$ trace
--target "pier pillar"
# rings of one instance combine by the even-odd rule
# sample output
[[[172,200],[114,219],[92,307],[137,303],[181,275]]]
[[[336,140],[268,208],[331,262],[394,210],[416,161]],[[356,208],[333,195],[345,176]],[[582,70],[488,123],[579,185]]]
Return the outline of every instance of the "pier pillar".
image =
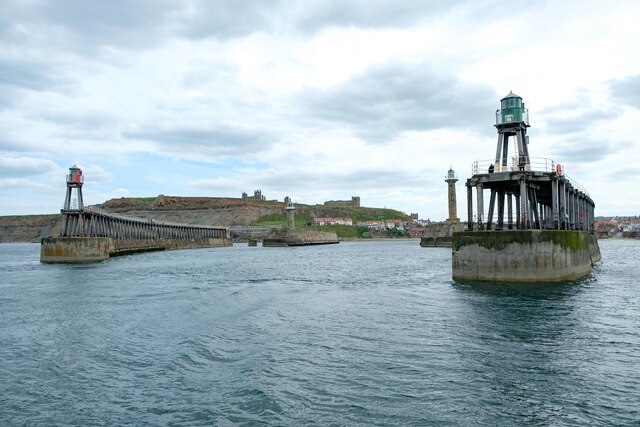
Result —
[[[552,227],[555,229],[560,229],[560,224],[559,220],[560,218],[558,194],[559,186],[558,178],[552,180],[551,184],[552,196]]]
[[[477,199],[477,220],[478,230],[484,230],[483,215],[484,208],[483,206],[484,202],[483,195],[483,186],[481,182],[479,182],[476,187]]]
[[[509,193],[507,194],[508,220],[508,229],[513,229],[513,210],[512,201],[513,195]]]
[[[467,192],[467,227],[469,231],[473,230],[473,189],[469,181],[468,180],[466,184]]]
[[[504,228],[504,211],[505,197],[505,193],[503,192],[499,192],[498,195],[498,204],[497,221],[496,230],[500,230]]]
[[[527,188],[524,175],[520,179],[520,213],[521,217],[519,220],[519,229],[525,229],[529,228],[528,226],[529,220],[529,216],[528,214],[529,210],[527,194]]]

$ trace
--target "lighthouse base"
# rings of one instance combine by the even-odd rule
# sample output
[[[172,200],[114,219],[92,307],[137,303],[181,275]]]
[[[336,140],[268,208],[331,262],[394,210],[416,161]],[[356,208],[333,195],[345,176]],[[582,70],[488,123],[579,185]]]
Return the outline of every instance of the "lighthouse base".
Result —
[[[595,236],[586,231],[568,230],[503,230],[501,231],[476,231],[454,232],[452,238],[452,278],[458,280],[471,280],[509,282],[556,282],[577,279],[590,273],[593,265],[601,259],[598,243]]]

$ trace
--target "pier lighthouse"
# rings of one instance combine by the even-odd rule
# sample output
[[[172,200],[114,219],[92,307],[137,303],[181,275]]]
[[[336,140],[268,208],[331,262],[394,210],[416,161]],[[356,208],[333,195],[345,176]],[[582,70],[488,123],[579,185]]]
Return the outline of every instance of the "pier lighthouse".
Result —
[[[292,201],[291,202],[290,198],[285,209],[286,210],[287,222],[287,229],[290,230],[294,230],[295,226],[295,207]]]
[[[457,216],[457,210],[456,191],[455,184],[458,180],[456,175],[452,168],[450,168],[447,174],[445,181],[448,185],[448,217],[447,222],[459,222],[460,220]]]
[[[494,168],[495,172],[507,171],[508,162],[508,155],[509,139],[514,136],[516,143],[517,157],[518,167],[524,170],[530,162],[528,150],[528,136],[525,134],[529,125],[528,111],[521,97],[510,91],[508,95],[500,100],[501,108],[496,111],[496,122],[495,126],[498,131],[498,140]]]
[[[69,168],[69,172],[66,177],[67,189],[65,200],[63,208],[63,213],[66,211],[78,211],[83,209],[82,184],[83,186],[84,178],[81,169],[75,165]],[[76,194],[75,201],[72,197],[73,195],[74,189]]]
[[[82,186],[84,181],[84,177],[80,168],[75,165],[69,168],[69,172],[66,176],[66,180],[67,188],[65,200],[61,213],[63,214],[63,225],[62,236],[65,237],[74,235],[83,228],[84,219],[81,214],[84,208],[82,192]]]
[[[496,112],[496,126],[498,138],[495,159],[473,162],[471,178],[466,180],[467,196],[467,231],[452,233],[452,278],[459,279],[523,282],[554,281],[571,280],[586,275],[601,257],[596,237],[592,234],[595,204],[586,190],[566,175],[563,167],[550,158],[529,157],[527,129],[529,125],[529,116],[521,97],[511,92],[500,100],[500,107]],[[484,207],[485,191],[489,192],[488,210]],[[509,154],[509,140],[515,140],[511,154]],[[474,187],[477,201],[474,214]]]

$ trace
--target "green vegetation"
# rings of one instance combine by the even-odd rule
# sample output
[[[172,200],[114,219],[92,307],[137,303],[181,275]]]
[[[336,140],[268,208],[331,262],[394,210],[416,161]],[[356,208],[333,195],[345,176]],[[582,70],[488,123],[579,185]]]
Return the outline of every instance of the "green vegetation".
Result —
[[[316,205],[312,206],[304,205],[298,205],[296,209],[295,218],[295,228],[302,230],[329,231],[335,231],[339,238],[362,238],[364,233],[371,232],[367,227],[357,227],[355,224],[360,221],[377,221],[397,219],[407,221],[410,219],[406,214],[392,209],[345,206],[334,206]],[[261,217],[258,221],[254,221],[251,225],[256,226],[286,226],[286,214],[272,214]],[[352,218],[354,226],[341,225],[312,226],[311,223],[313,217]],[[382,236],[387,237],[403,237],[407,234],[400,230],[393,229],[378,233]]]
[[[252,225],[257,226],[280,226],[285,227],[287,223],[286,215],[282,214],[272,214],[261,217],[258,221],[253,222]],[[303,228],[309,225],[311,221],[310,217],[298,215],[295,215],[294,220],[296,228]]]
[[[308,207],[318,214],[315,216],[326,217],[345,217],[352,218],[354,224],[360,221],[376,221],[398,219],[405,221],[410,220],[410,217],[404,213],[396,210],[383,208],[360,207],[346,206],[334,206],[316,205]]]
[[[581,249],[588,249],[589,245],[589,238],[588,233],[572,230],[510,230],[501,232],[489,231],[470,231],[455,233],[453,235],[453,244],[454,250],[458,250],[463,246],[474,243],[487,249],[502,251],[510,244],[532,244],[540,242],[551,242],[565,249],[568,248],[575,252]]]

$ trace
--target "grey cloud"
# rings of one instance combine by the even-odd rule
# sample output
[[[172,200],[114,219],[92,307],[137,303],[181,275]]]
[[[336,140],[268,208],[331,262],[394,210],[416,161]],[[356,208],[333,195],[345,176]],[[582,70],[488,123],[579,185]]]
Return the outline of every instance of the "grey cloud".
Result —
[[[156,143],[163,151],[174,152],[184,152],[197,153],[209,156],[237,156],[247,153],[259,152],[269,147],[270,141],[264,134],[255,131],[229,127],[222,127],[213,129],[187,128],[157,129],[124,133],[123,137],[150,141]]]
[[[337,2],[317,1],[307,1],[296,4],[282,0],[212,0],[121,0],[99,1],[73,0],[45,0],[37,2],[25,2],[21,0],[4,0],[0,6],[0,37],[6,39],[16,25],[35,33],[46,27],[65,30],[66,35],[48,42],[68,43],[68,48],[72,47],[87,54],[95,52],[98,46],[115,46],[127,49],[156,45],[171,37],[226,39],[245,36],[259,31],[283,33],[290,31],[312,34],[328,27],[390,28],[408,26],[437,17],[464,3],[467,14],[472,14],[477,19],[489,19],[527,7],[523,1],[512,1],[509,8],[504,8],[495,0],[473,3],[469,3],[465,0],[432,0],[428,1],[408,0],[396,2],[377,0],[353,0]],[[480,13],[485,10],[491,10],[492,14]],[[72,40],[65,40],[67,34]]]
[[[333,2],[320,2],[307,10],[305,15],[300,19],[299,28],[309,30],[318,30],[328,26],[353,26],[371,28],[385,28],[406,26],[417,23],[427,15],[434,15],[451,8],[460,2],[452,1],[437,0],[427,1],[411,1],[395,2],[368,0],[355,0],[347,2],[340,2],[339,7]]]
[[[640,178],[640,167],[626,167],[628,168],[623,168],[611,170],[612,171],[605,175],[609,179],[614,182],[620,181],[621,177],[624,179],[636,179]]]
[[[0,95],[2,91],[2,86],[14,86],[27,89],[40,90],[49,89],[60,81],[50,73],[48,67],[43,64],[39,64],[31,62],[19,61],[9,61],[0,59]]]
[[[45,0],[37,2],[24,2],[20,0],[5,0],[0,6],[0,37],[25,40],[29,39],[29,33],[40,34],[44,31],[52,31],[58,36],[48,43],[62,43],[68,48],[87,54],[95,54],[98,46],[113,46],[127,50],[157,45],[172,37],[200,38],[213,37],[223,39],[246,35],[256,31],[273,29],[274,16],[285,7],[281,1],[248,0],[241,2],[230,0],[207,1],[203,0],[121,0],[99,1],[73,0]],[[14,31],[18,27],[24,30],[20,36],[21,31]]]
[[[336,122],[351,127],[355,133],[372,142],[383,142],[390,139],[400,132],[413,130],[420,131],[444,128],[469,128],[476,129],[490,126],[499,97],[492,89],[478,85],[469,85],[448,76],[439,76],[432,72],[428,64],[416,65],[393,63],[372,68],[342,84],[325,91],[310,89],[303,92],[299,99],[302,108],[315,117],[324,120]]]
[[[602,160],[609,155],[619,152],[620,148],[609,141],[603,140],[598,141],[587,138],[572,138],[562,145],[553,150],[552,154],[556,160],[562,162],[562,159],[566,159],[576,163],[590,163]]]
[[[607,105],[606,109],[601,108],[601,105],[594,106],[590,92],[587,88],[578,88],[572,96],[560,104],[549,107],[538,113],[540,117],[546,122],[547,130],[556,134],[569,134],[585,132],[591,126],[599,122],[616,118],[622,113],[621,108],[615,105]],[[531,119],[535,121],[536,114]]]
[[[277,15],[287,8],[287,3],[279,0],[246,0],[239,2],[232,0],[211,1],[199,0],[190,3],[188,8],[183,8],[181,18],[176,24],[176,28],[181,35],[192,38],[202,38],[213,37],[223,39],[247,35],[259,31],[269,31],[273,30],[277,20]]]
[[[314,188],[330,188],[338,192],[342,190],[347,192],[365,188],[389,189],[410,188],[424,188],[425,180],[410,171],[366,169],[342,171],[338,173],[329,170],[324,172],[286,169],[288,170],[272,171],[260,180],[261,185],[286,191],[290,187],[307,189]]]
[[[141,0],[133,2],[126,0],[95,1],[73,0],[65,0],[33,2],[25,2],[18,0],[7,0],[0,10],[3,16],[0,21],[7,29],[3,35],[5,39],[10,35],[16,41],[26,42],[30,40],[45,42],[50,45],[63,44],[68,48],[73,48],[86,52],[95,52],[96,46],[105,45],[132,48],[140,44],[153,45],[160,38],[162,29],[180,4],[169,0]],[[41,38],[46,34],[50,34],[48,41]],[[24,31],[16,31],[17,27]]]
[[[620,115],[621,111],[615,107],[608,110],[604,110],[592,109],[581,112],[577,115],[573,115],[570,108],[566,109],[554,109],[554,111],[547,120],[548,127],[552,132],[561,134],[566,133],[571,133],[584,132],[590,126],[600,121],[605,120],[612,119]]]
[[[640,110],[640,75],[636,75],[625,79],[612,81],[610,84],[611,92],[614,98],[612,100],[612,105],[617,104],[629,105]]]
[[[449,12],[462,5],[466,9],[462,12],[469,15],[477,22],[495,21],[506,16],[512,16],[524,9],[537,7],[526,0],[513,0],[509,2],[509,8],[504,7],[504,2],[496,0],[487,0],[470,2],[466,0],[406,0],[393,2],[384,0],[352,0],[339,2],[318,1],[314,3],[306,2],[295,25],[299,31],[314,32],[319,31],[327,27],[391,28],[401,28],[433,20]]]
[[[42,175],[59,169],[57,165],[51,160],[39,159],[23,157],[5,157],[0,159],[0,177],[7,178],[23,179],[29,177]]]

